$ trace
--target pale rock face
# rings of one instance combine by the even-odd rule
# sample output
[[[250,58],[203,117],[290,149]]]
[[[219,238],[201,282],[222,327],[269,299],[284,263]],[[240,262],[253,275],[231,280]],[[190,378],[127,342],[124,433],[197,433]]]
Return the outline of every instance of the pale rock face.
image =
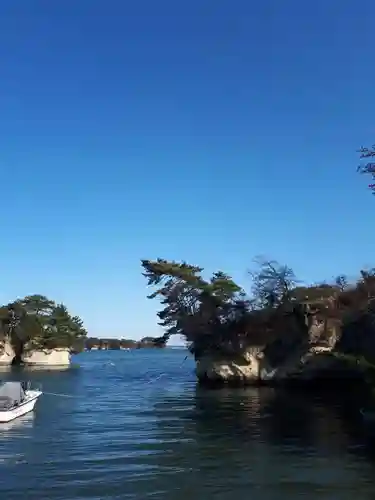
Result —
[[[292,352],[283,363],[275,367],[269,366],[262,353],[257,354],[251,353],[246,354],[247,361],[244,359],[240,361],[229,359],[214,359],[208,355],[204,356],[196,361],[196,374],[199,381],[204,382],[217,382],[227,384],[231,384],[248,385],[262,383],[281,383],[293,379],[310,380],[314,379],[319,372],[329,369],[331,364],[335,359],[326,355],[332,353],[332,348],[328,347],[311,346],[308,350]]]
[[[26,353],[23,357],[23,362],[27,364],[53,366],[66,366],[70,365],[70,353],[69,349],[59,348],[60,349],[46,350],[37,350]],[[0,343],[0,365],[11,365],[12,362],[15,356],[14,350],[10,342],[7,340],[1,345]]]
[[[0,347],[0,365],[10,365],[15,355],[15,353],[11,344],[7,341],[5,341],[3,347]]]
[[[259,376],[259,361],[254,352],[245,352],[243,357],[235,359],[226,358],[216,359],[207,354],[196,361],[196,373],[198,380],[202,381],[207,380],[211,382],[250,384],[258,382]]]
[[[39,350],[33,351],[29,354],[24,355],[23,360],[26,364],[34,365],[57,366],[66,366],[70,364],[70,351],[67,349],[56,349],[45,351]]]
[[[337,366],[337,359],[329,354],[335,349],[338,336],[335,329],[327,330],[323,323],[315,323],[310,326],[308,338],[293,346],[288,345],[284,346],[285,354],[277,364],[271,364],[267,353],[261,347],[252,347],[238,355],[223,357],[204,355],[196,361],[196,372],[198,380],[202,382],[218,382],[232,384],[283,383],[293,379],[312,380],[320,373],[330,369],[333,365]]]

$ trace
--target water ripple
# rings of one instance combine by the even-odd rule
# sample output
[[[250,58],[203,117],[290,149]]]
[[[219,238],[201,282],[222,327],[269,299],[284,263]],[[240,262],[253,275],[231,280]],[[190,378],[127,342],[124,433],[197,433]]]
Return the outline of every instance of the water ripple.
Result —
[[[0,427],[0,498],[19,500],[144,499],[182,500],[193,497],[227,500],[236,495],[250,495],[256,499],[298,498],[303,494],[307,498],[351,498],[355,493],[364,499],[371,498],[374,485],[374,464],[365,441],[344,417],[339,404],[264,389],[206,391],[196,389],[192,359],[182,363],[186,353],[170,350],[129,352],[91,352],[77,356],[77,367],[64,371],[31,371],[28,376],[42,385],[46,393],[59,393],[74,396],[66,398],[45,394],[37,404],[36,412]],[[3,372],[4,378],[16,376]]]

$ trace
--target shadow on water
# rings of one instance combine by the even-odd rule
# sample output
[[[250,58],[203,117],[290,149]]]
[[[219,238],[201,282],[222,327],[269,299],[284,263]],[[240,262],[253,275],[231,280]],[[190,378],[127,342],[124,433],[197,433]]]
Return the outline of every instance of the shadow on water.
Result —
[[[212,391],[196,388],[193,408],[179,414],[180,442],[169,444],[169,453],[158,457],[164,467],[184,471],[189,463],[189,481],[182,476],[178,486],[188,492],[192,480],[201,485],[202,496],[215,494],[215,498],[229,499],[235,494],[258,494],[260,498],[282,498],[304,494],[308,498],[339,498],[350,498],[360,486],[363,497],[368,499],[375,469],[373,449],[362,429],[355,396],[346,394],[318,393],[265,388],[223,389]],[[171,413],[182,404],[180,395],[179,400],[170,397],[156,403],[155,410],[161,435],[165,436],[164,422],[167,409]]]
[[[230,390],[208,391],[198,388],[196,394],[194,417],[197,431],[200,436],[220,437],[224,435],[231,438],[242,448],[247,442],[257,440],[265,442],[269,445],[296,451],[302,450],[306,451],[315,447],[319,447],[329,450],[331,454],[336,450],[339,454],[343,450],[361,453],[368,452],[372,456],[373,444],[365,430],[359,410],[363,402],[363,395],[355,392],[332,392],[289,390],[266,388],[251,388],[236,391]]]

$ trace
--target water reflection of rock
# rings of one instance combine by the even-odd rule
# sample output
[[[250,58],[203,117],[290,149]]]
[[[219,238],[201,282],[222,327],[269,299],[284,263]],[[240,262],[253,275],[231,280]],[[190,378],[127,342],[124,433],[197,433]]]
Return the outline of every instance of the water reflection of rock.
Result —
[[[198,474],[201,483],[204,477],[214,472],[215,467],[224,468],[223,475],[234,474],[239,461],[247,460],[251,447],[259,441],[259,422],[262,418],[264,408],[274,396],[274,390],[269,388],[260,389],[254,388],[249,388],[236,391],[223,389],[215,391],[206,391],[198,387],[194,396],[190,395],[169,396],[158,401],[154,406],[155,426],[155,438],[161,444],[155,444],[155,459],[160,466],[171,472],[189,470],[189,474]]]
[[[297,453],[302,451],[314,453],[317,449],[332,454],[339,454],[352,448],[356,448],[363,443],[358,416],[358,407],[353,410],[353,403],[339,395],[318,395],[302,393],[297,391],[286,391],[267,388],[249,388],[242,390],[224,389],[212,391],[197,388],[194,407],[187,411],[177,411],[181,403],[181,396],[155,404],[155,412],[161,432],[166,432],[162,429],[167,407],[170,414],[174,413],[175,421],[180,436],[185,436],[198,441],[202,450],[205,446],[228,447],[240,450],[258,443]]]
[[[282,498],[292,493],[296,497],[311,490],[311,499],[317,497],[313,490],[319,483],[337,485],[339,481],[343,488],[358,482],[362,473],[366,478],[373,473],[372,463],[363,464],[363,443],[353,431],[355,426],[348,415],[348,408],[341,398],[316,396],[309,394],[265,388],[250,388],[243,390],[227,390],[207,391],[198,388],[194,394],[160,397],[154,405],[153,414],[155,418],[154,441],[147,463],[165,471],[165,475],[173,474],[181,492],[188,492],[193,482],[200,485],[202,498],[232,498],[234,494],[253,493],[256,497],[261,488],[265,488],[273,498]],[[154,483],[163,482],[160,474]],[[285,491],[280,491],[281,480]],[[352,472],[345,472],[348,466]]]
[[[273,390],[262,388],[237,392],[229,391],[217,391],[209,394],[197,392],[195,417],[197,431],[200,436],[209,435],[219,438],[223,434],[232,437],[233,444],[243,446],[245,442],[254,441],[264,442],[272,446],[285,449],[303,450],[307,451],[322,447],[331,453],[340,453],[356,441],[357,436],[355,431],[358,427],[358,421],[348,411],[349,402],[340,395],[327,394],[322,396],[312,393],[308,394],[296,391]],[[358,415],[358,406],[354,414]]]
[[[343,425],[343,421],[339,414],[339,407],[331,401],[324,401],[313,394],[306,394],[295,392],[279,391],[266,409],[268,417],[264,419],[262,427],[262,436],[269,444],[280,447],[287,447],[314,453],[315,448],[324,447],[331,453],[335,453],[335,448],[339,453],[342,448],[346,448],[348,441],[348,437]]]

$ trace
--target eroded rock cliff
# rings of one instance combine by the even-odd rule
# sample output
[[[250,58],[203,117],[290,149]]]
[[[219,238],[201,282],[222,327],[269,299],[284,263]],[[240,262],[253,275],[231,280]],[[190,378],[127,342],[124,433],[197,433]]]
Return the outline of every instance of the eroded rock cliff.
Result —
[[[13,348],[10,342],[5,340],[5,341],[1,343],[0,348],[0,365],[11,365],[13,360],[15,356],[15,353]]]
[[[250,346],[240,354],[234,355],[221,355],[203,354],[196,362],[196,371],[199,382],[205,384],[249,385],[254,384],[283,384],[291,382],[312,382],[318,379],[339,379],[352,376],[353,372],[341,354],[352,354],[358,356],[363,355],[370,343],[374,344],[374,337],[375,331],[368,326],[367,330],[353,332],[356,324],[349,319],[342,331],[334,321],[319,321],[316,317],[311,316],[305,330],[301,324],[298,332],[298,327],[282,336],[278,335],[275,340],[261,347],[257,346]],[[375,348],[372,352],[375,359]]]
[[[58,349],[46,350],[34,350],[28,351],[26,350],[22,357],[22,363],[27,365],[50,366],[68,366],[70,363],[70,349],[56,348]],[[0,365],[10,366],[14,361],[16,354],[10,342],[5,340],[0,348]]]
[[[23,362],[28,365],[55,366],[68,366],[70,363],[70,349],[57,348],[50,350],[35,350],[28,353],[23,356]]]
[[[233,385],[246,385],[259,383],[260,379],[260,362],[259,355],[262,350],[258,347],[252,347],[244,350],[240,353],[234,354],[221,355],[217,353],[211,353],[203,354],[200,358],[196,360],[196,374],[199,382],[205,385],[214,385],[223,383]]]

